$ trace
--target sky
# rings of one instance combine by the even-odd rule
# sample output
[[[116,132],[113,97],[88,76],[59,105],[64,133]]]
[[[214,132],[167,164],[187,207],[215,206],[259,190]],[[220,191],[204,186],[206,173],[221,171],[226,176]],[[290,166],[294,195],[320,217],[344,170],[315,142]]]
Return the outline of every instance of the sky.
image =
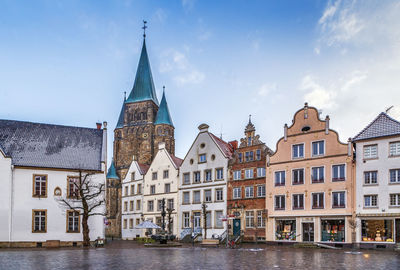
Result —
[[[278,139],[283,136],[284,123],[291,124],[295,112],[304,106],[304,102],[321,110],[321,117],[330,116],[330,127],[338,131],[342,142],[356,135],[380,113],[391,106],[390,115],[400,121],[400,1],[381,1],[324,1],[320,0],[286,1],[240,0],[223,1],[193,0],[150,1],[128,0],[104,1],[47,0],[27,1],[0,0],[0,118],[75,126],[94,127],[96,122],[108,121],[109,161],[112,154],[113,131],[122,105],[124,90],[128,94],[132,89],[143,40],[142,20],[147,20],[146,43],[159,102],[165,84],[167,99],[175,127],[176,155],[183,158],[198,133],[197,127],[202,123],[210,125],[210,131],[228,141],[241,139],[250,114],[262,141],[275,151]]]

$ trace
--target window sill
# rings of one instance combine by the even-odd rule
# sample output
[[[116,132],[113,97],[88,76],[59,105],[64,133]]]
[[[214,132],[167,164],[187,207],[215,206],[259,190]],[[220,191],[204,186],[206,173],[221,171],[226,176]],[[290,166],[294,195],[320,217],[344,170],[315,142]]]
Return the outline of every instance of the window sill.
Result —
[[[43,198],[47,198],[47,195],[32,195],[33,198],[40,198],[38,199]]]
[[[207,163],[207,161],[198,161],[198,164],[202,164]]]
[[[326,155],[324,154],[319,154],[317,155],[313,155],[310,157],[315,158],[323,157]]]
[[[66,231],[66,233],[80,233],[80,231]]]
[[[284,187],[286,185],[284,184],[276,184],[273,186],[278,187]]]
[[[363,187],[372,186],[379,186],[379,184],[375,183],[377,184],[373,183],[375,184],[363,184]]]
[[[371,158],[363,158],[363,162],[374,160],[378,160],[378,157],[375,157]]]
[[[273,210],[278,211],[282,211],[286,209],[284,208],[276,208]]]
[[[389,185],[400,185],[400,182],[389,182]]]
[[[190,183],[183,183],[182,186],[186,186],[191,184]]]
[[[400,157],[400,155],[389,155],[388,158],[396,158]]]
[[[340,178],[336,179],[332,179],[332,182],[342,182],[346,180],[345,178]]]
[[[304,206],[303,208],[292,208],[292,210],[304,210]]]
[[[400,208],[400,205],[392,205],[394,206],[390,206],[387,208]]]
[[[191,204],[201,204],[201,202],[194,202]]]
[[[32,231],[32,233],[47,233],[47,231]]]
[[[363,209],[379,209],[379,207],[377,206],[364,206]]]
[[[312,209],[318,209],[316,210],[324,209],[324,207],[312,207]]]
[[[224,179],[215,179],[215,181],[224,181]]]
[[[324,181],[313,181],[310,183],[315,184],[324,183]]]
[[[197,182],[193,182],[192,184],[201,184],[201,181]]]
[[[346,206],[332,206],[332,209],[341,209],[346,208]]]
[[[304,185],[304,181],[303,183],[292,183],[292,185]]]
[[[304,156],[300,157],[292,157],[292,160],[299,160],[304,159]]]

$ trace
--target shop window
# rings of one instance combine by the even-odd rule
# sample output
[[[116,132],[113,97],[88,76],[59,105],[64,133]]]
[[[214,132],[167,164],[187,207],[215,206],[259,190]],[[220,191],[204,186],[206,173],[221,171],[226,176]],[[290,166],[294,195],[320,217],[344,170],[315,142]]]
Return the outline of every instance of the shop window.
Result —
[[[339,219],[341,220],[321,220],[322,235],[321,238],[322,241],[339,242],[344,242],[345,240],[345,220]]]
[[[362,227],[361,233],[362,241],[386,242],[393,242],[393,220],[386,219],[383,219],[379,220],[361,220],[361,229]]]
[[[296,220],[276,220],[276,232],[275,237],[276,235],[276,240],[282,240],[295,241],[296,239]]]

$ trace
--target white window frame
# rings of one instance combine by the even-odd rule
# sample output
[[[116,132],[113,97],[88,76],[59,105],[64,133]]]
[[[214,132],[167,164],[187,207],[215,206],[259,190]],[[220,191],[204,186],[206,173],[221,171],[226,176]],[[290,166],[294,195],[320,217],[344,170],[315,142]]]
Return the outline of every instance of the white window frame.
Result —
[[[286,184],[286,172],[285,170],[281,170],[279,171],[274,171],[274,186],[278,187],[279,186],[285,186]],[[281,184],[277,185],[276,184],[276,178],[278,172],[279,174],[279,183]],[[283,176],[284,180],[282,185],[282,171],[283,172]]]
[[[241,170],[235,170],[233,174],[233,180],[241,180]]]
[[[325,178],[326,172],[325,174],[326,169],[325,171],[325,166],[313,166],[315,167],[311,167],[310,173],[311,181],[312,184],[324,183],[325,182]],[[317,171],[318,177],[319,179],[320,177],[320,171],[319,169],[322,168],[323,172],[323,174],[322,181],[313,181],[313,175],[314,177],[313,171],[314,169],[318,169]]]
[[[190,191],[186,191],[182,193],[183,195],[182,194],[183,198],[182,198],[183,200],[183,204],[188,205],[186,204],[190,204]],[[185,200],[186,197],[184,196],[187,196],[187,200]]]
[[[245,179],[250,179],[254,178],[254,169],[252,168],[248,168],[246,169],[245,170]]]
[[[325,155],[325,151],[326,149],[325,144],[325,140],[318,140],[316,141],[312,141],[311,144],[311,156],[314,157],[320,157]],[[322,153],[320,153],[320,148],[319,144],[318,144],[317,149],[318,147],[318,154],[314,154],[313,147],[314,143],[320,143],[321,142],[323,142],[323,146]]]
[[[205,170],[204,171],[204,182],[211,182],[212,180],[212,171],[211,169],[207,169]]]
[[[199,171],[194,171],[193,174],[193,183],[197,183],[196,184],[201,182],[201,172]],[[198,180],[196,176],[198,175]]]
[[[183,173],[183,183],[181,184],[185,185],[189,185],[190,183],[190,173]],[[188,176],[187,178],[185,177]],[[189,181],[186,181],[187,180]]]
[[[378,171],[376,170],[374,171],[364,171],[363,174],[363,185],[378,185]],[[372,183],[372,174],[375,173],[376,173],[376,183]],[[370,175],[369,176],[369,183],[366,182],[366,174]]]
[[[305,197],[304,193],[294,193],[296,194],[292,194],[292,210],[304,210],[305,208]],[[301,208],[295,208],[295,197],[293,196],[297,196],[298,194],[299,196],[302,195],[303,201],[302,199],[303,203],[302,202],[303,207]],[[300,200],[296,200],[299,202],[300,202]]]
[[[392,184],[399,184],[400,182],[400,169],[398,168],[392,168],[394,169],[389,169],[389,183]],[[394,170],[395,170],[395,181],[391,181],[391,171]]]
[[[392,142],[389,142],[389,157],[393,157],[400,156],[400,141],[396,141]],[[391,146],[393,145],[394,147]],[[391,150],[393,149],[394,151]]]
[[[304,185],[305,183],[305,168],[295,168],[291,170],[291,184],[294,186],[300,185]],[[303,183],[300,183],[294,184],[294,171],[296,171],[297,170],[302,170],[303,172]]]
[[[200,190],[196,190],[194,191],[193,192],[193,203],[196,204],[201,203],[201,192]],[[199,197],[198,196],[199,200],[198,201],[194,200],[196,199],[195,193],[196,195],[198,191]]]
[[[215,191],[215,201],[218,202],[222,202],[224,199],[224,195],[223,188],[216,188]],[[221,196],[218,195],[219,192]]]
[[[245,189],[245,198],[253,198],[254,196],[254,187],[252,186],[246,186]]]
[[[286,195],[282,194],[279,194],[274,196],[274,210],[276,211],[280,211],[285,210],[286,206]],[[283,205],[284,203],[283,207],[279,207],[278,209],[276,202],[276,198],[278,197],[283,198],[283,203],[284,201]],[[282,204],[282,200],[279,200],[279,203]]]
[[[393,193],[389,194],[389,206],[392,207],[400,207],[400,193]],[[392,204],[392,196],[394,196],[394,198],[395,204]]]
[[[212,190],[210,189],[205,189],[204,192],[204,202],[208,203],[212,202]],[[207,195],[208,191],[209,193],[209,198]]]
[[[243,188],[239,187],[234,187],[232,193],[233,191],[233,199],[240,199],[241,197],[241,189]]]
[[[346,208],[347,206],[347,192],[344,190],[334,190],[336,191],[332,191],[331,196],[331,208],[334,209]],[[334,207],[333,202],[334,204],[334,193],[344,193],[344,207]]]
[[[325,193],[323,192],[312,192],[311,195],[311,209],[325,209]],[[314,203],[313,205],[314,200],[314,196],[313,195],[315,194],[323,194],[322,205],[322,207],[317,207],[315,208],[313,207]],[[319,201],[320,201],[319,197],[318,200]]]
[[[333,164],[331,167],[331,180],[332,182],[336,182],[345,181],[347,177],[346,178],[347,169],[347,165],[344,163],[340,163],[342,164]],[[338,178],[336,181],[334,178],[334,167],[337,166],[344,166],[344,178]],[[340,169],[338,172],[338,176],[340,176]]]
[[[378,195],[376,194],[366,194],[365,196],[364,194],[363,202],[364,208],[374,208],[378,207]],[[366,197],[367,198],[369,198],[369,205],[367,205]],[[374,201],[373,197],[375,197],[375,205],[373,205],[373,201]]]
[[[266,196],[266,189],[265,184],[261,184],[263,185],[258,185],[257,188],[257,197],[261,198]],[[260,191],[261,188],[261,193]]]
[[[266,169],[263,167],[258,167],[257,170],[257,177],[265,177],[266,175]]]
[[[216,168],[215,170],[216,178],[214,179],[219,180],[223,180],[224,178],[224,168]]]
[[[305,144],[303,143],[296,143],[298,144],[293,144],[291,148],[291,155],[292,159],[300,159],[305,157]],[[299,146],[302,145],[303,150],[303,154],[304,155],[300,156],[295,157],[294,154],[294,147]]]
[[[377,159],[379,155],[378,150],[378,144],[374,144],[370,145],[364,145],[363,148],[363,159]],[[372,150],[374,146],[376,148],[375,153],[376,151],[376,155],[372,155]],[[368,151],[366,150],[369,149]]]
[[[245,227],[248,228],[254,228],[254,211],[250,210],[251,211],[245,211]],[[248,215],[248,213],[251,213],[251,215]]]

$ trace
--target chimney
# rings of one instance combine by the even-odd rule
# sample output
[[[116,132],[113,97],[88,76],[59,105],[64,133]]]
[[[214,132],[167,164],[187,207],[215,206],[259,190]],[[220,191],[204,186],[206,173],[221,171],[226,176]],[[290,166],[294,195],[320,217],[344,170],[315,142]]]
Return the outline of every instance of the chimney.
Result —
[[[96,123],[97,130],[100,130],[102,126],[102,124],[100,123]]]
[[[103,129],[107,129],[107,122],[105,121],[103,121]]]
[[[284,141],[287,141],[287,136],[288,126],[285,122],[284,129]]]
[[[352,154],[352,140],[350,137],[348,140],[348,156],[350,157]]]
[[[325,134],[328,134],[329,132],[329,121],[330,119],[328,114],[325,119]]]
[[[271,166],[270,165],[270,155],[268,152],[266,158],[267,167]]]
[[[206,124],[204,123],[200,125],[199,124],[198,128],[202,134],[203,131],[204,132],[208,132],[208,130],[209,126]]]
[[[235,150],[238,148],[238,142],[238,141],[236,140],[228,142],[232,147],[234,151]]]
[[[158,145],[158,149],[160,150],[165,149],[165,142],[160,142]]]

